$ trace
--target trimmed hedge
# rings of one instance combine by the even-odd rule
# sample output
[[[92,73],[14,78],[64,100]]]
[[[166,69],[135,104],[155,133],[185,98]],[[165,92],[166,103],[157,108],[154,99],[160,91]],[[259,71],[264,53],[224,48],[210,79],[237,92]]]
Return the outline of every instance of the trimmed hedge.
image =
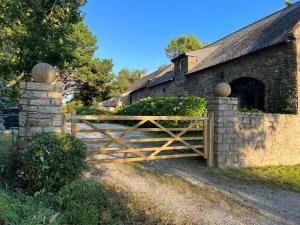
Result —
[[[128,105],[122,107],[115,112],[116,115],[142,115],[165,116],[203,116],[206,111],[207,113],[207,103],[205,99],[200,97],[189,96],[191,97],[169,97],[149,98],[143,99],[138,102]],[[163,125],[171,128],[174,127],[180,127],[186,125],[186,122],[170,121],[160,121]]]
[[[106,111],[94,108],[88,107],[80,107],[76,109],[77,116],[78,115],[111,115],[111,112]]]

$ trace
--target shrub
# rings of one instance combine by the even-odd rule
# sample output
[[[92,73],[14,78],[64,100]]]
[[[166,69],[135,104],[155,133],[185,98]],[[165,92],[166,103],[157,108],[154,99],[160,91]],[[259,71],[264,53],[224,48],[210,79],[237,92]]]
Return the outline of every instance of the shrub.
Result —
[[[138,102],[134,103],[130,105],[127,105],[119,109],[114,113],[117,115],[143,115],[166,116],[202,116],[207,110],[207,103],[204,98],[191,96],[189,97],[169,97],[149,98],[143,99]],[[164,121],[160,122],[165,126],[170,127],[179,127],[187,124],[183,122],[171,121]]]
[[[83,105],[82,101],[78,100],[73,100],[69,102],[66,104],[66,109],[67,113],[71,113],[72,111],[78,109],[76,108],[84,107],[84,103]]]
[[[79,107],[76,109],[76,113],[79,115],[111,115],[111,113],[107,111],[102,110],[94,108],[83,106],[84,107]]]
[[[116,215],[112,206],[108,193],[107,189],[100,183],[92,180],[77,180],[66,186],[62,188],[60,192],[57,194],[56,201],[59,209],[63,215],[63,220],[64,224],[83,224],[87,225],[108,224],[120,224],[116,221],[112,222]]]
[[[22,169],[24,173],[23,179],[25,183],[27,191],[31,193],[38,192],[56,192],[63,186],[78,178],[86,166],[85,157],[86,146],[79,140],[67,134],[45,133],[36,133],[33,137],[30,143],[27,145],[26,150],[22,158]]]

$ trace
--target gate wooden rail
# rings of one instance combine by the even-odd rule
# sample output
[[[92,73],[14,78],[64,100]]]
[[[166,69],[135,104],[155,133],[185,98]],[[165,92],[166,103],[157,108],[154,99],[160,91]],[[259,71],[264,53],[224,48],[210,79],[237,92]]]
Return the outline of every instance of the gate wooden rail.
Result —
[[[114,163],[138,161],[173,158],[194,157],[205,157],[209,166],[213,166],[213,114],[211,113],[202,117],[194,116],[117,116],[95,115],[76,115],[73,113],[71,117],[71,134],[82,139],[88,146],[92,146],[87,153],[87,161],[94,164],[101,163]],[[167,121],[185,121],[184,127],[170,128],[162,125]],[[98,137],[92,139],[79,137],[80,135],[90,134],[98,133]],[[129,126],[119,125],[129,121],[135,125]],[[97,120],[97,124],[92,122]]]

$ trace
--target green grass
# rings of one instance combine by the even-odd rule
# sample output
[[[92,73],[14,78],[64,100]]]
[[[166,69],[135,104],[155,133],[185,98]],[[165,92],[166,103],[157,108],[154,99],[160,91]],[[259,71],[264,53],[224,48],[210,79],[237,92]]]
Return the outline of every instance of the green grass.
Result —
[[[256,182],[272,186],[282,187],[285,188],[300,192],[300,165],[293,166],[279,166],[257,167],[253,168],[233,169],[228,169],[216,170],[214,169],[211,171],[215,174],[217,174],[250,182]]]
[[[0,132],[0,149],[11,149],[15,143],[16,141],[17,136],[15,135],[12,136],[12,134],[1,134]]]
[[[43,203],[35,198],[20,194],[6,192],[0,189],[0,224],[15,225],[35,225],[48,224],[50,225],[59,224],[59,217],[57,213],[49,208],[45,207]]]

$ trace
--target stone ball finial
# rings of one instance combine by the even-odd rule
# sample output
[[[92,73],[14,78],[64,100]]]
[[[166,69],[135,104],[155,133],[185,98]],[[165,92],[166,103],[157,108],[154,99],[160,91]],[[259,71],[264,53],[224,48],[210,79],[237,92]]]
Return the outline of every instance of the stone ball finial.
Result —
[[[56,79],[57,75],[56,69],[52,66],[50,64],[44,63],[39,63],[35,65],[32,70],[32,77],[35,82],[42,83],[46,83],[50,84],[51,83]]]
[[[217,97],[228,97],[231,93],[231,88],[229,84],[227,83],[219,83],[215,88],[214,92]]]

